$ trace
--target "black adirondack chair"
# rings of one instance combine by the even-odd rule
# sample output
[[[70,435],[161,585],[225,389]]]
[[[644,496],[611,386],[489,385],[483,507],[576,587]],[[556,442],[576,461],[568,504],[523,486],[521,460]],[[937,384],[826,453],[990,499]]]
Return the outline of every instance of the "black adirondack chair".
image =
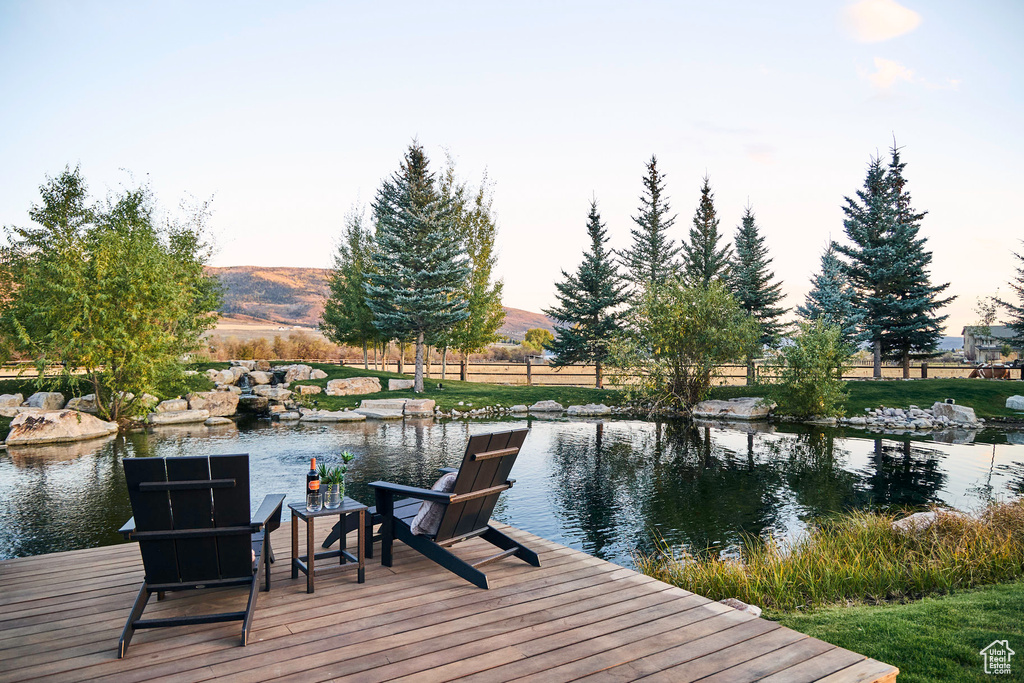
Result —
[[[268,535],[280,525],[284,494],[267,495],[256,514],[250,517],[249,460],[247,454],[192,457],[145,458],[125,458],[123,464],[133,516],[120,530],[126,539],[138,541],[145,569],[145,579],[119,641],[118,657],[123,659],[136,629],[236,621],[243,621],[241,645],[246,645],[261,579],[265,580],[265,590],[270,590],[270,563],[274,559]],[[245,611],[206,614],[143,620],[142,615],[152,593],[157,593],[159,601],[167,591],[214,588],[249,584],[249,598]]]
[[[481,588],[488,588],[487,577],[479,568],[506,557],[515,556],[534,566],[541,566],[537,554],[489,525],[490,516],[501,492],[510,488],[514,483],[509,474],[528,432],[524,429],[490,434],[475,435],[470,438],[461,466],[457,470],[449,467],[442,471],[457,471],[454,490],[448,493],[379,481],[369,483],[376,493],[376,510],[381,522],[381,563],[386,566],[392,566],[392,545],[394,538],[401,541],[440,565]],[[446,505],[437,532],[430,536],[413,534],[410,526],[422,501],[434,501]],[[478,536],[502,550],[473,564],[465,562],[448,549],[452,545]]]

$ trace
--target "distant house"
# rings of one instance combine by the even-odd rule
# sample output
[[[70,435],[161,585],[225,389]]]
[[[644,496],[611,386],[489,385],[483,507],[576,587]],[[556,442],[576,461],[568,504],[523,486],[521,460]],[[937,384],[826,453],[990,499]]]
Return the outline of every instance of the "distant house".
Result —
[[[979,362],[997,362],[1010,359],[1018,355],[1014,353],[1004,356],[1003,351],[1006,347],[1014,345],[1015,332],[1006,325],[992,325],[987,328],[988,334],[981,334],[985,329],[978,326],[967,326],[963,328],[962,333],[964,341],[964,356],[967,360]]]

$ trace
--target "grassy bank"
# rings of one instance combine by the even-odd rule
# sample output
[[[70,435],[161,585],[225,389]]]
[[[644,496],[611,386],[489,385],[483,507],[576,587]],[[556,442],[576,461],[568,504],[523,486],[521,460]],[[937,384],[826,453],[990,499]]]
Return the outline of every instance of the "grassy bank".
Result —
[[[928,379],[920,380],[847,381],[846,385],[849,397],[846,403],[846,415],[851,416],[861,414],[867,409],[882,406],[904,408],[912,404],[923,408],[952,397],[956,402],[973,408],[978,416],[987,419],[1006,417],[1022,417],[1019,413],[1005,408],[1006,398],[1018,394],[1024,394],[1024,382],[1008,380],[956,379]],[[767,396],[770,390],[768,386],[716,387],[712,389],[712,398],[726,399],[742,396]]]
[[[466,382],[439,378],[439,368],[434,368],[434,376],[424,381],[424,393],[416,394],[411,390],[387,391],[387,379],[410,379],[409,375],[368,370],[357,367],[310,363],[312,367],[324,370],[329,375],[326,379],[297,382],[293,384],[309,384],[324,387],[330,379],[365,376],[379,377],[384,391],[368,395],[331,397],[322,393],[311,397],[319,408],[333,410],[358,407],[361,400],[368,399],[395,398],[427,398],[435,400],[437,406],[443,410],[478,408],[497,405],[508,407],[518,404],[529,405],[540,400],[556,400],[564,406],[591,403],[603,403],[616,406],[622,402],[622,392],[576,387],[503,385]]]
[[[712,553],[693,556],[663,549],[656,555],[638,558],[638,567],[648,575],[716,600],[732,597],[779,612],[850,602],[876,603],[920,598],[990,584],[1024,579],[1024,498],[1013,502],[992,504],[976,517],[942,515],[926,530],[906,532],[891,528],[896,515],[855,511],[825,520],[793,543],[784,544],[753,538],[744,548],[742,561],[722,559]]]
[[[960,592],[954,595],[926,599],[907,604],[823,608],[806,613],[769,614],[769,616],[790,628],[836,645],[897,666],[900,670],[899,683],[922,683],[936,681],[989,681],[994,678],[984,674],[979,651],[995,640],[1007,639],[1018,654],[1012,660],[1013,675],[1001,677],[1007,680],[1024,680],[1024,658],[1019,644],[1024,643],[1024,583],[1019,582]]]

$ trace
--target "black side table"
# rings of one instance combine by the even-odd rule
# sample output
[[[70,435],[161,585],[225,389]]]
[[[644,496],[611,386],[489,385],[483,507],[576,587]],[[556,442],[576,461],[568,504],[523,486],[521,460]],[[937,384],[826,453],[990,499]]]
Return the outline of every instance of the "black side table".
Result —
[[[298,578],[298,572],[301,571],[307,575],[307,593],[314,593],[314,579],[316,571],[357,568],[357,583],[365,583],[364,537],[365,517],[368,507],[349,497],[344,497],[340,507],[332,509],[324,508],[315,512],[307,511],[304,503],[289,504],[292,514],[291,523],[292,555],[292,579]],[[341,536],[339,550],[315,552],[314,519],[321,516],[339,515],[341,527],[345,528],[345,517],[351,514],[358,514],[358,540],[354,555],[346,549],[346,536]],[[306,524],[306,545],[307,555],[299,555],[298,523],[300,519]],[[316,567],[316,561],[329,559],[339,557],[339,564]]]

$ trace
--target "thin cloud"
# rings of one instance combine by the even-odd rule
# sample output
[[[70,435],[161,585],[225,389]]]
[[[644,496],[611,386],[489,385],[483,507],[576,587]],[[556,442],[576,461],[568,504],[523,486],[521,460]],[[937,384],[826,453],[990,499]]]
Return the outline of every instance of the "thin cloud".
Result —
[[[913,31],[922,21],[921,15],[899,4],[893,0],[863,0],[847,6],[844,12],[844,23],[847,29],[856,40],[863,42],[878,42],[891,39]]]
[[[895,85],[900,82],[914,82],[914,71],[900,63],[892,60],[876,57],[874,59],[875,71],[871,73],[866,74],[867,79],[871,82],[873,86],[880,90],[889,90]]]
[[[775,148],[770,145],[757,143],[745,144],[745,151],[747,158],[756,163],[766,165],[771,165],[775,163]]]

